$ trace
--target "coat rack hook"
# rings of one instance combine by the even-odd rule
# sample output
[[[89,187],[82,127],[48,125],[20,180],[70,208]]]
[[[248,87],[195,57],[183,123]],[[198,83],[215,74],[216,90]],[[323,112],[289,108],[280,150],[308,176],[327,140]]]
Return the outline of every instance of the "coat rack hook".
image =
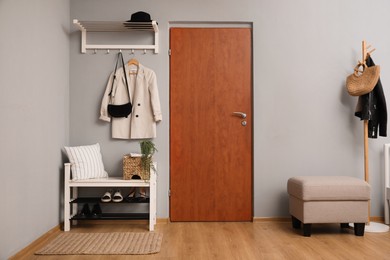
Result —
[[[144,49],[144,53],[142,54],[146,54],[146,49]]]
[[[109,54],[110,52],[110,50],[108,48],[106,54]]]
[[[134,49],[131,49],[131,54],[134,55]]]
[[[119,49],[119,52],[122,53],[122,51],[123,50]]]
[[[97,49],[94,49],[94,54],[97,54]]]

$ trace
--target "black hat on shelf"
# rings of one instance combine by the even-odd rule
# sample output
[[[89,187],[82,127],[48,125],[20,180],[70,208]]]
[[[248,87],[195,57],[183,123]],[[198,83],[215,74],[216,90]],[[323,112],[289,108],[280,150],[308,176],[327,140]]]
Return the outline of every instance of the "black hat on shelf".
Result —
[[[142,11],[138,11],[140,12],[133,13],[131,16],[131,20],[127,20],[126,22],[152,22],[150,14]]]

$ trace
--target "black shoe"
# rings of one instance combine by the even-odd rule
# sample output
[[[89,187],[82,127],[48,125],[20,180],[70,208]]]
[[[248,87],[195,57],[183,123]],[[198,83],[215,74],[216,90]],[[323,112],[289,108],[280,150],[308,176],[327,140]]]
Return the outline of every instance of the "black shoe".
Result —
[[[138,190],[134,187],[133,186],[130,190],[129,194],[127,195],[125,199],[127,199],[125,200],[129,202],[133,202],[137,199],[135,197],[136,193],[136,190]]]
[[[140,189],[139,187],[137,194],[136,193],[136,198],[138,202],[146,202],[148,199],[148,195],[147,197],[145,188],[141,187]]]
[[[91,211],[90,211],[88,203],[85,203],[83,206],[83,207],[79,215],[80,215],[80,217],[86,218],[90,216],[91,215]]]
[[[94,205],[92,211],[92,217],[95,218],[100,218],[102,214],[102,213],[99,203],[98,203]]]

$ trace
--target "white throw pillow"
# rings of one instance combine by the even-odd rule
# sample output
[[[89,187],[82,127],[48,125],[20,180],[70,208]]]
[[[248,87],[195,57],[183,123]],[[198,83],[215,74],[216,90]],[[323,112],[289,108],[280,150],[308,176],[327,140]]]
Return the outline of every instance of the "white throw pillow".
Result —
[[[65,147],[65,149],[71,164],[72,178],[74,180],[79,180],[97,178],[101,178],[108,177],[107,173],[104,169],[101,152],[100,151],[100,145],[98,144],[83,146],[69,147]]]

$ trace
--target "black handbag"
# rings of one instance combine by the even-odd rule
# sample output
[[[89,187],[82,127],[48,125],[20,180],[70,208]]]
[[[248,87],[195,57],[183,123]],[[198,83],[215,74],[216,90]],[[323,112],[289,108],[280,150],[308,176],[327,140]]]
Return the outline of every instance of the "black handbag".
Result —
[[[123,56],[121,52],[119,52],[115,67],[113,79],[110,93],[108,94],[110,97],[110,101],[107,108],[108,114],[112,117],[118,118],[122,118],[124,117],[126,118],[131,114],[132,110],[132,104],[130,100],[129,90],[126,72],[124,64]],[[118,105],[116,105],[112,104],[112,94],[114,83],[116,79],[116,72],[118,63],[121,59],[122,63],[123,71],[124,72],[126,83],[127,89],[127,93],[129,97],[129,102],[124,104]]]

